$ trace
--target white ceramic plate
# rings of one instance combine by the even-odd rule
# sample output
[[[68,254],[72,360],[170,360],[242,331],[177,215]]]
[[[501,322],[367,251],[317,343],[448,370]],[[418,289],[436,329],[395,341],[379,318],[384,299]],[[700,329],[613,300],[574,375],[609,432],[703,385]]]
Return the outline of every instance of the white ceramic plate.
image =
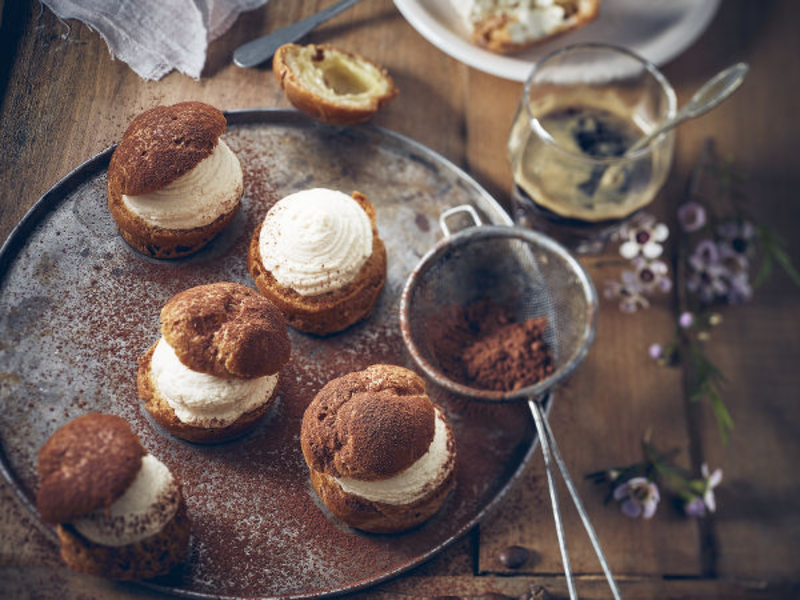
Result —
[[[468,28],[448,0],[394,0],[396,6],[410,24],[426,39],[448,55],[472,67],[495,76],[516,81],[524,81],[535,62],[544,55],[560,47],[581,42],[603,42],[627,47],[659,66],[664,64],[682,52],[698,38],[709,24],[719,6],[719,0],[602,0],[599,18],[583,28],[512,56],[498,55],[477,47],[470,42]]]

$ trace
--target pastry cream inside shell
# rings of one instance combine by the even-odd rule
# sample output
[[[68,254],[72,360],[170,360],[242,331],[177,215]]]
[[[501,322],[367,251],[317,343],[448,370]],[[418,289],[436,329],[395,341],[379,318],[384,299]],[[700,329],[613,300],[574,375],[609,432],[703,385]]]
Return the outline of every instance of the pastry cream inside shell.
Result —
[[[201,162],[190,171],[163,188],[151,193],[134,196],[122,195],[122,200],[127,209],[142,219],[151,226],[175,230],[187,230],[205,226],[235,209],[243,190],[243,176],[241,166],[237,157],[221,138],[212,154]]]
[[[374,96],[385,94],[390,91],[390,86],[381,70],[369,62],[333,49],[325,49],[315,46],[298,47],[296,51],[287,55],[285,60],[303,87],[315,95],[354,107],[372,104]]]
[[[180,502],[179,486],[164,463],[148,453],[142,460],[142,465],[135,479],[123,495],[107,508],[100,509],[71,523],[79,533],[91,541],[105,546],[118,547],[135,543],[157,534],[176,515]]]
[[[152,356],[150,370],[151,380],[158,393],[163,396],[180,421],[192,425],[204,427],[223,427],[232,423],[245,413],[255,409],[269,398],[277,384],[278,374],[250,379],[226,379],[194,371],[183,364],[167,341],[162,337],[158,342]]]
[[[422,498],[447,478],[454,465],[448,450],[449,435],[444,416],[437,407],[435,414],[435,427],[434,436],[427,452],[410,466],[395,476],[387,479],[367,481],[348,478],[334,478],[344,492],[361,497],[373,502],[394,505],[403,505],[412,503]]]
[[[280,285],[294,290],[304,296],[313,296],[338,290],[354,280],[372,253],[373,237],[371,221],[358,202],[342,192],[319,188],[293,193],[275,204],[265,217],[259,236],[259,250],[262,263]]]

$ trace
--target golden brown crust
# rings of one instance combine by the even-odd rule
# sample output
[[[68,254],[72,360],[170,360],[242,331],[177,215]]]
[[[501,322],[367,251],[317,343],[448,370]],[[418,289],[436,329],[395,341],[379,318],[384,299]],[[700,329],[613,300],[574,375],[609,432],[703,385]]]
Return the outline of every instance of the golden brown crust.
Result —
[[[407,530],[427,520],[439,510],[456,481],[455,461],[453,467],[444,481],[420,499],[410,504],[394,505],[378,503],[344,492],[337,482],[330,476],[311,469],[310,474],[311,483],[318,495],[332,513],[351,527],[374,533],[392,533]]]
[[[513,41],[509,28],[516,22],[515,18],[505,13],[494,14],[473,25],[472,40],[475,44],[493,52],[504,54],[515,53],[546,42],[584,26],[596,18],[599,12],[599,0],[576,0],[571,3],[564,3],[566,8],[564,20],[558,27],[551,32],[538,38],[520,42]]]
[[[248,269],[259,291],[284,314],[287,324],[298,330],[319,335],[325,335],[341,331],[367,317],[375,306],[386,279],[387,266],[386,249],[378,233],[374,208],[362,193],[353,192],[352,197],[360,204],[371,220],[373,237],[373,252],[355,279],[339,290],[315,296],[304,296],[289,288],[281,286],[264,266],[260,256],[259,241],[261,226],[257,227],[252,237],[248,254]]]
[[[232,210],[222,215],[212,222],[204,226],[183,230],[168,229],[151,225],[128,209],[124,204],[119,186],[113,185],[109,178],[108,191],[108,204],[110,212],[116,223],[122,237],[131,247],[147,256],[162,259],[171,259],[180,258],[195,253],[207,244],[233,220],[240,207],[241,196]]]
[[[290,102],[301,111],[328,124],[343,125],[359,123],[368,120],[377,110],[390,101],[398,94],[398,90],[385,69],[357,54],[340,50],[328,45],[308,45],[286,44],[277,50],[273,59],[273,71]],[[339,96],[329,83],[329,93],[323,96],[309,88],[302,75],[293,65],[298,59],[307,61],[310,65],[321,64],[325,54],[333,54],[338,58],[356,65],[365,66],[376,80],[375,91],[358,103],[349,102],[345,96]],[[323,71],[315,79],[329,80]]]
[[[192,425],[182,422],[163,396],[157,392],[150,375],[150,366],[155,344],[138,361],[137,387],[139,395],[145,402],[145,407],[157,423],[172,435],[196,443],[217,443],[232,440],[242,436],[254,428],[260,419],[268,410],[274,401],[278,390],[279,380],[271,393],[262,404],[250,411],[243,414],[231,424],[223,427],[205,427]]]
[[[192,370],[223,378],[255,378],[277,373],[290,357],[290,344],[284,316],[270,301],[251,288],[232,282],[218,282],[211,284],[197,286],[176,294],[166,303],[161,312],[161,333],[176,353],[180,361]]]
[[[364,480],[386,479],[407,468],[427,452],[434,435],[435,415],[433,404],[426,394],[423,380],[410,370],[394,365],[374,365],[362,371],[350,373],[327,383],[306,409],[301,426],[301,446],[306,461],[312,470],[336,477],[346,477]]]
[[[109,187],[115,187],[123,194],[134,196],[153,192],[163,188],[191,170],[204,159],[211,155],[226,127],[226,121],[222,112],[212,106],[199,102],[183,102],[169,106],[158,106],[141,113],[130,123],[113,155],[108,169]]]
[[[160,532],[139,542],[119,547],[103,546],[90,541],[77,532],[71,525],[65,524],[57,526],[57,532],[61,545],[61,557],[71,569],[86,574],[118,580],[130,580],[147,579],[166,574],[185,559],[189,543],[191,526],[187,513],[185,503],[181,495],[178,511]]]
[[[67,522],[100,508],[108,507],[125,492],[135,478],[141,467],[142,459],[146,452],[126,421],[117,416],[97,413],[89,413],[71,421],[56,431],[41,448],[38,455],[38,467],[40,486],[37,496],[37,508],[43,520],[49,523]]]

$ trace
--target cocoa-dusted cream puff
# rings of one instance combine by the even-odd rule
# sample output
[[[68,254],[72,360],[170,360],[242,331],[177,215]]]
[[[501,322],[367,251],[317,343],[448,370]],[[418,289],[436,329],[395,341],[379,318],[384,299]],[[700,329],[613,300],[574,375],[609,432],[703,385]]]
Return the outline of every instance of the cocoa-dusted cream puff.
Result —
[[[138,390],[147,410],[164,429],[176,436],[193,442],[208,443],[225,441],[241,436],[253,427],[273,403],[278,387],[278,372],[289,359],[290,344],[284,318],[278,309],[254,290],[236,283],[221,282],[190,288],[172,297],[161,310],[161,338],[139,359]]]
[[[114,152],[108,168],[108,203],[110,211],[124,240],[139,252],[155,258],[176,258],[194,253],[205,245],[231,221],[239,208],[243,189],[243,175],[239,160],[221,137],[226,128],[226,118],[218,109],[200,102],[184,102],[169,106],[159,106],[146,111],[132,121]]]
[[[248,267],[258,289],[283,312],[289,325],[301,331],[322,335],[338,332],[365,318],[375,306],[386,279],[386,250],[377,230],[375,209],[363,194],[355,192],[350,196],[335,190],[316,188],[291,194],[276,203],[268,212],[261,226],[256,229],[250,245]]]
[[[432,402],[426,393],[423,380],[412,371],[393,365],[374,365],[362,371],[351,373],[331,381],[322,388],[305,411],[301,429],[302,452],[309,467],[311,483],[319,496],[332,513],[352,527],[371,532],[384,533],[401,531],[418,525],[433,515],[441,506],[455,482],[456,450],[455,438],[443,410]]]
[[[91,413],[77,418],[57,430],[42,447],[38,456],[39,487],[36,504],[43,521],[56,525],[62,557],[68,566],[78,572],[120,580],[145,579],[166,574],[186,557],[190,536],[190,525],[179,482],[164,464],[144,449],[126,421],[114,415]]]

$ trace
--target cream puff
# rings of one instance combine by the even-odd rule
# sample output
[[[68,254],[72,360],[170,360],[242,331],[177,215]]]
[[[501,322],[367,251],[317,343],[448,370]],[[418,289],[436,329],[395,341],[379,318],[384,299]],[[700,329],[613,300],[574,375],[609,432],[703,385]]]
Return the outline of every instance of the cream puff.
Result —
[[[170,106],[159,106],[144,112],[132,121],[114,152],[108,168],[108,206],[120,232],[127,243],[143,254],[157,258],[176,258],[194,253],[211,241],[233,218],[239,209],[243,188],[243,172],[238,158],[221,137],[226,128],[226,119],[217,108],[198,102],[184,102]]]
[[[248,267],[259,291],[283,312],[289,325],[301,331],[322,335],[341,331],[368,316],[376,303],[386,279],[387,264],[385,247],[377,231],[375,209],[364,195],[356,191],[350,196],[335,190],[316,188],[291,194],[274,204],[252,237],[248,259]]]
[[[456,444],[452,430],[442,409],[427,397],[423,380],[409,369],[390,365],[374,365],[364,370],[345,375],[326,384],[306,409],[301,426],[301,444],[303,455],[310,471],[311,482],[318,495],[332,513],[351,527],[371,532],[384,533],[402,531],[420,524],[438,511],[456,480]]]
[[[368,120],[376,111],[395,97],[398,91],[393,81],[384,69],[360,55],[335,48],[329,45],[310,45],[285,44],[276,51],[273,61],[273,71],[290,102],[301,111],[325,123],[339,125],[354,124]]]
[[[193,442],[208,443],[225,441],[241,436],[255,426],[274,401],[278,389],[279,371],[289,358],[290,344],[284,318],[278,309],[256,291],[236,283],[222,282],[187,289],[171,298],[161,310],[161,337],[139,360],[137,383],[139,394],[155,421],[173,435]]]
[[[179,482],[164,464],[144,449],[126,421],[114,415],[91,413],[77,418],[57,430],[41,448],[38,457],[39,488],[36,501],[38,510],[44,522],[56,524],[62,558],[69,567],[78,572],[121,580],[144,579],[166,574],[186,557],[190,536],[190,525]]]

